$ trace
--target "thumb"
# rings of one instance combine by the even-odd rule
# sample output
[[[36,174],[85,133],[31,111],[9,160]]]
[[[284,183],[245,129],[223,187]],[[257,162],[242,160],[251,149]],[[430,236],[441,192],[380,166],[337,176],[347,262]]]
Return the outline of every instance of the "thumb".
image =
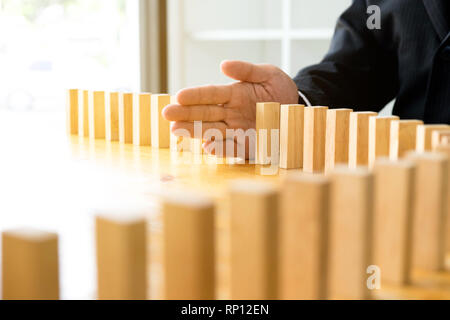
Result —
[[[274,66],[267,64],[253,64],[248,62],[232,60],[226,60],[221,63],[221,69],[224,74],[229,77],[236,80],[246,82],[259,83],[267,81],[271,76],[273,74]]]

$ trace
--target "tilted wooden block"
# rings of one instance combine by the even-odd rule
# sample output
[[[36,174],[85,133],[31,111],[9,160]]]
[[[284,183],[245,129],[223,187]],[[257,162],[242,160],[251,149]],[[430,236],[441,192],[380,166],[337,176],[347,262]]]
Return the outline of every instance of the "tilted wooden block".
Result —
[[[186,299],[191,300],[209,300],[215,298],[215,269],[214,258],[215,254],[214,209],[213,202],[203,197],[183,192],[172,192],[162,202],[164,249],[164,298],[170,300]]]
[[[105,91],[90,91],[89,94],[89,133],[91,139],[104,139],[106,130],[105,129]]]
[[[302,168],[303,164],[303,144],[304,122],[304,105],[281,105],[280,124],[280,168],[287,169],[293,169]]]
[[[369,166],[369,118],[377,116],[377,112],[353,112],[350,116],[349,143],[349,165],[351,168],[355,168],[358,166]]]
[[[439,271],[444,269],[446,240],[446,220],[448,200],[449,176],[449,162],[447,157],[441,154],[425,153],[420,154],[411,154],[410,157],[417,165],[414,199],[413,263],[414,267],[430,271]]]
[[[348,164],[349,146],[349,127],[350,115],[353,110],[351,109],[331,109],[327,111],[326,130],[325,166],[325,170],[328,172],[334,168],[336,164]]]
[[[74,135],[78,134],[78,120],[79,98],[79,90],[77,89],[71,89],[67,91],[66,114],[66,120],[67,130],[68,134]]]
[[[375,117],[370,117],[369,120],[369,167],[373,168],[374,165],[377,158],[384,157],[389,157],[390,147],[390,132],[391,122],[394,120],[399,120],[399,117],[395,116],[379,116]]]
[[[404,160],[398,161],[391,161],[386,158],[380,158],[376,163],[374,168],[375,180],[374,228],[374,264],[380,267],[381,271],[381,283],[389,283],[399,285],[405,285],[409,283],[412,261],[412,243],[413,221],[413,196],[415,188],[415,167],[413,162]]]
[[[127,144],[132,144],[133,142],[133,93],[120,93],[119,96],[119,142]]]
[[[276,299],[277,295],[277,222],[278,196],[276,188],[258,181],[233,181],[230,188],[229,197],[229,207],[231,219],[231,300],[257,300]]]
[[[79,136],[82,137],[89,137],[89,91],[87,90],[80,90],[79,93],[79,103],[78,116]]]
[[[432,150],[434,150],[439,147],[442,143],[442,139],[445,137],[450,137],[450,129],[446,129],[442,130],[436,130],[432,132],[432,143],[431,141],[432,146]]]
[[[372,257],[372,248],[371,243],[373,212],[373,177],[368,170],[361,168],[351,169],[343,167],[336,167],[331,176],[330,217],[329,259],[328,263],[329,269],[329,299],[366,299],[370,297],[370,292],[367,286],[367,268],[371,265]]]
[[[162,111],[166,106],[170,104],[171,100],[170,95],[162,94],[157,95],[152,95],[151,104],[151,124],[152,128],[151,139],[151,143],[152,147],[157,148],[170,148],[170,122],[165,119],[162,115]]]
[[[119,92],[111,92],[106,94],[106,114],[105,118],[106,140],[109,141],[119,141]]]
[[[134,95],[133,100],[133,144],[136,146],[150,146],[152,141],[151,139],[152,131],[151,127],[152,123],[151,116],[151,105],[152,95],[149,93],[140,93]]]
[[[433,132],[441,130],[450,130],[450,126],[449,125],[439,124],[422,124],[417,127],[416,150],[418,152],[432,151],[432,136]]]
[[[57,234],[28,229],[20,230],[5,231],[2,235],[2,295],[4,300],[54,300],[59,299],[59,277],[58,254],[58,238]]]
[[[288,176],[283,184],[280,195],[279,229],[279,280],[279,298],[284,300],[321,299],[326,299],[326,270],[328,254],[327,247],[329,200],[329,194],[330,184],[328,179],[321,175],[299,174],[293,174]],[[309,205],[298,205],[301,203]]]
[[[326,124],[328,107],[323,107],[320,106],[316,107],[306,107],[304,110],[304,139],[303,162],[303,170],[310,173],[319,172],[323,172],[325,168],[325,156]]]
[[[396,160],[405,156],[409,152],[415,150],[416,148],[417,129],[419,125],[423,124],[423,121],[417,120],[396,120],[391,122],[391,135],[390,156],[389,156],[391,160]]]
[[[100,215],[96,217],[96,239],[97,271],[98,299],[105,300],[143,300],[147,298],[147,235],[147,225],[145,219],[137,216],[132,217],[107,216]]]
[[[279,157],[273,152],[279,153],[279,140],[280,118],[280,103],[268,102],[266,103],[257,103],[256,108],[256,133],[257,137],[256,146],[256,154],[255,156],[256,164],[267,165],[276,162],[278,165]],[[276,137],[278,137],[276,142],[271,139]]]

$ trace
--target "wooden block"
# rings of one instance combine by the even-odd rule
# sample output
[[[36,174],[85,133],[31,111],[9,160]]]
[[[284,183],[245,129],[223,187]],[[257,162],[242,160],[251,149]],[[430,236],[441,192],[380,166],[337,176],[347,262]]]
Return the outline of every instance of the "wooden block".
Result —
[[[133,142],[133,93],[120,93],[119,96],[119,142],[127,144],[132,144]]]
[[[392,120],[399,120],[399,117],[395,116],[378,116],[376,117],[370,117],[369,120],[369,167],[373,168],[374,165],[377,158],[384,157],[389,157],[390,145],[390,128]]]
[[[438,146],[442,144],[442,139],[445,137],[450,137],[450,129],[445,129],[443,130],[436,130],[432,132],[432,150],[434,150],[439,147]]]
[[[104,139],[106,130],[105,129],[105,109],[106,111],[105,102],[106,104],[105,97],[105,91],[89,91],[89,109],[88,107],[89,114],[89,129],[90,139]]]
[[[106,133],[105,133],[107,141],[119,141],[119,92],[111,92],[106,95],[106,108],[105,125]]]
[[[325,169],[327,172],[333,169],[336,164],[348,164],[349,146],[349,127],[350,115],[353,110],[351,109],[331,109],[327,111],[326,130],[325,165]]]
[[[328,107],[319,107],[306,107],[304,110],[304,139],[303,162],[303,170],[310,173],[319,172],[323,172],[325,168],[325,151],[326,129],[326,120]]]
[[[277,298],[277,223],[278,195],[276,189],[270,185],[255,181],[240,180],[232,183],[229,194],[229,207],[231,219],[231,300],[272,300]]]
[[[412,259],[413,203],[413,196],[415,188],[415,167],[413,162],[404,160],[398,161],[391,161],[386,158],[380,158],[376,163],[374,168],[375,184],[374,225],[374,264],[380,267],[381,271],[381,283],[388,283],[398,285],[405,285],[409,284]]]
[[[78,120],[79,98],[79,90],[77,89],[71,89],[67,91],[66,121],[68,134],[73,135],[79,134],[78,133]]]
[[[414,199],[413,263],[414,267],[430,271],[440,271],[444,269],[446,240],[446,220],[448,200],[449,176],[449,162],[447,157],[441,154],[425,153],[420,154],[410,154],[411,159],[417,163]]]
[[[436,131],[443,130],[450,130],[450,126],[449,125],[441,124],[422,124],[417,127],[416,150],[418,152],[432,151],[432,133]]]
[[[450,169],[449,169],[448,174],[448,178],[447,178],[449,185],[447,188],[448,193],[447,198],[447,204],[446,225],[446,248],[445,250],[447,254],[450,253]],[[439,145],[435,150],[435,152],[437,152],[446,156],[448,161],[450,162],[450,151],[450,145]],[[450,163],[449,166],[450,168]]]
[[[186,137],[176,136],[174,134],[170,133],[170,149],[173,151],[180,152],[191,151],[191,139],[190,137]],[[177,98],[174,94],[171,98],[170,103],[173,104],[178,104]]]
[[[170,104],[171,100],[170,95],[162,94],[158,95],[153,95],[151,101],[151,124],[152,128],[151,139],[151,143],[152,147],[157,148],[170,148],[170,122],[165,119],[162,115],[162,111],[166,106]]]
[[[87,90],[82,90],[80,91],[79,92],[79,106],[78,115],[79,117],[78,122],[79,128],[78,128],[80,138],[81,137],[89,137],[89,91]]]
[[[22,230],[15,230],[2,232],[2,295],[4,300],[55,300],[59,299],[59,277],[58,254],[58,236],[53,233],[49,233],[35,230],[26,229]]]
[[[215,237],[214,226],[214,207],[211,201],[198,195],[194,195],[184,192],[172,192],[162,202],[164,249],[164,285],[165,293],[164,298],[170,300],[209,300],[215,298],[215,266],[214,262],[215,250],[214,241]]]
[[[138,217],[98,216],[96,219],[96,245],[97,269],[98,299],[105,300],[143,300],[147,298],[147,238],[146,234],[147,230],[146,219]]]
[[[326,270],[328,253],[327,248],[329,196],[329,180],[325,176],[305,174],[290,174],[283,184],[280,196],[279,229],[279,247],[280,252],[279,259],[280,263],[279,270],[279,299],[286,300],[319,299],[326,299]],[[299,205],[299,203],[308,203],[308,205]]]
[[[355,168],[358,166],[369,166],[369,119],[372,117],[377,116],[377,112],[353,112],[350,116],[349,141],[349,165],[351,168]]]
[[[151,127],[152,123],[151,118],[151,103],[152,95],[149,93],[140,93],[134,95],[133,100],[133,144],[136,146],[150,146],[152,141],[151,139],[152,131]]]
[[[370,297],[370,292],[367,286],[367,268],[371,265],[372,255],[372,248],[371,244],[372,234],[373,206],[373,178],[369,171],[360,167],[353,169],[342,167],[336,167],[331,176],[330,214],[329,257],[328,265],[329,289],[329,299],[366,299]]]
[[[279,138],[280,120],[280,103],[268,102],[266,103],[257,103],[256,108],[256,132],[257,136],[256,147],[256,155],[255,153],[256,164],[265,165],[273,163],[274,161],[279,162],[279,158],[277,159],[276,155],[272,154],[272,152],[279,152],[279,141],[272,141],[272,136],[276,138],[276,130],[278,130],[278,136]]]
[[[281,105],[280,122],[280,168],[287,169],[293,169],[302,168],[303,164],[303,144],[304,122],[304,105]]]
[[[391,122],[391,127],[390,156],[389,156],[391,160],[397,160],[405,156],[409,152],[415,150],[416,148],[417,129],[419,125],[423,124],[423,121],[417,120],[395,120]]]

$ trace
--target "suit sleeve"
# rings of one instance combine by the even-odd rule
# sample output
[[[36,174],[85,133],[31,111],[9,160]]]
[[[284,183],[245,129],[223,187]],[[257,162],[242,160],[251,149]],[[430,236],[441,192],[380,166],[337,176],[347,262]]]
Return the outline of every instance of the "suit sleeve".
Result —
[[[320,63],[301,70],[294,79],[298,88],[306,95],[313,105],[324,105],[333,108],[352,108],[356,111],[379,111],[390,101],[395,97],[398,91],[397,56],[392,50],[393,43],[383,43],[383,33],[389,33],[389,23],[384,24],[381,18],[382,30],[369,30],[367,23],[368,16],[367,9],[370,4],[364,0],[354,0],[352,4],[341,16],[338,21],[329,51],[325,57]],[[392,38],[391,34],[385,38]]]

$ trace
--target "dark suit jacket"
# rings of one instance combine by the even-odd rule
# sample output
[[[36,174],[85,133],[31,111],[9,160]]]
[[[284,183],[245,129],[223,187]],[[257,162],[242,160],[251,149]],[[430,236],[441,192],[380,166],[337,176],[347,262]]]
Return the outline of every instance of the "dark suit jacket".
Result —
[[[447,5],[450,0],[354,0],[350,8],[344,12],[338,21],[330,50],[322,62],[300,71],[294,79],[299,89],[306,95],[313,105],[325,105],[335,108],[352,108],[358,111],[380,111],[392,98],[397,98],[393,113],[405,119],[421,119],[428,123],[450,123],[450,16]],[[381,30],[369,30],[366,24],[369,16],[366,9],[371,5],[378,5],[381,9]]]

